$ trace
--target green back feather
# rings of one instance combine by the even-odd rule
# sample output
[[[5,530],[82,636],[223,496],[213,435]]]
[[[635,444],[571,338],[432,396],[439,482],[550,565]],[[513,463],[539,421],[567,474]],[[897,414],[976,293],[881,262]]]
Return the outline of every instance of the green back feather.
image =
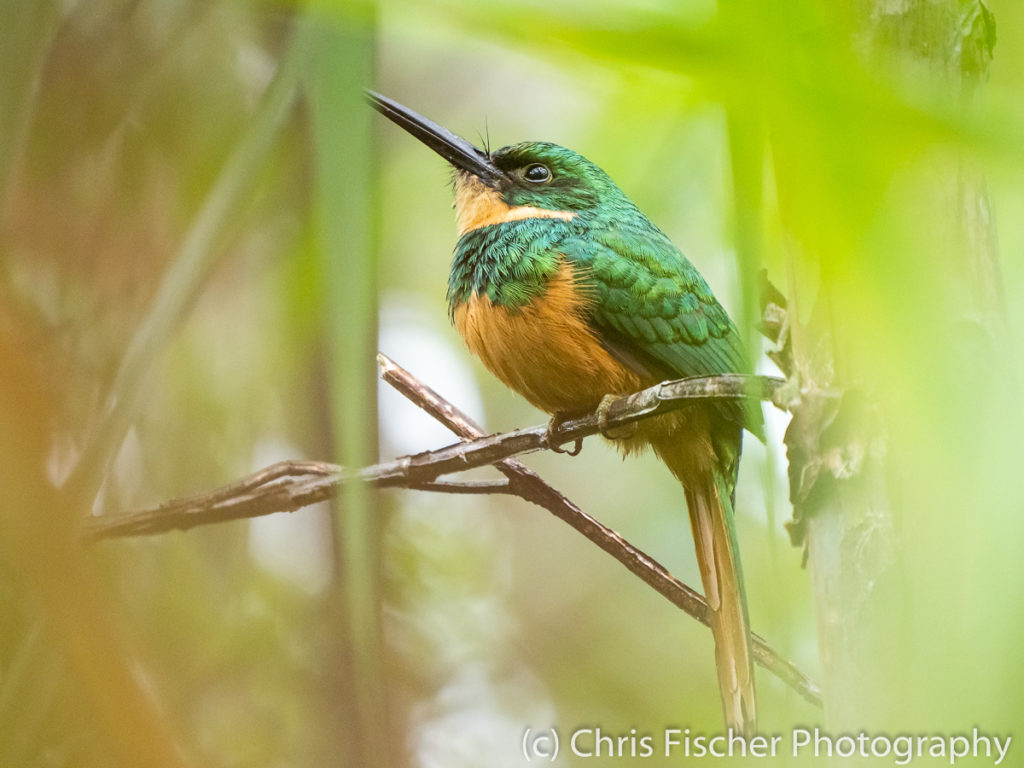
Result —
[[[531,218],[492,225],[467,232],[458,240],[449,282],[448,297],[452,310],[474,293],[487,296],[496,304],[515,310],[541,295],[564,259],[577,266],[581,289],[595,297],[590,321],[599,337],[611,347],[620,347],[665,379],[749,370],[739,333],[699,272],[656,226],[634,205],[603,170],[573,151],[548,143],[524,143],[501,148],[491,158],[511,179],[500,190],[506,203],[574,213],[573,219]],[[760,433],[760,412],[745,414],[738,404],[724,404],[718,409],[729,419]],[[529,184],[523,170],[538,162],[551,170],[551,180],[544,185]]]

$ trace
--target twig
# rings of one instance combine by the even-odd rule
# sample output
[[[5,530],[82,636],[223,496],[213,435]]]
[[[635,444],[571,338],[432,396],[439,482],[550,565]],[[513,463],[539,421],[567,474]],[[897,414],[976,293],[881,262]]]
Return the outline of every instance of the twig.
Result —
[[[183,530],[202,525],[293,510],[334,497],[341,483],[357,480],[381,487],[422,487],[447,474],[496,463],[511,456],[538,451],[595,434],[603,428],[597,411],[562,421],[551,439],[547,424],[496,435],[481,436],[435,450],[372,465],[353,472],[326,462],[283,462],[267,467],[229,486],[137,513],[93,520],[87,528],[86,539],[157,534],[172,530]],[[779,378],[732,374],[667,381],[609,403],[605,428],[620,426],[686,406],[694,400],[756,398],[770,399],[783,382]],[[474,424],[475,434],[482,434]]]
[[[693,618],[708,626],[708,605],[700,594],[674,577],[659,563],[624,539],[617,533],[583,511],[574,503],[515,458],[507,458],[494,464],[507,478],[513,493],[551,512],[615,558],[635,575]],[[464,440],[474,440],[484,432],[471,418],[385,355],[378,354],[381,378]],[[752,634],[755,660],[812,704],[822,707],[822,694],[817,684],[777,652],[760,635]]]
[[[452,481],[436,481],[432,482],[411,485],[409,489],[456,494],[481,494],[514,493],[512,485],[507,481],[464,481],[460,482]]]
[[[87,540],[155,534],[178,529],[293,510],[334,497],[342,483],[355,479],[382,487],[398,487],[455,493],[511,493],[542,507],[577,530],[682,610],[707,626],[709,609],[701,594],[674,578],[663,566],[589,515],[512,456],[549,447],[547,425],[487,437],[468,416],[385,356],[378,356],[382,378],[464,440],[459,444],[367,467],[353,474],[327,462],[295,461],[279,462],[222,488],[145,511],[91,522],[85,534]],[[730,375],[666,382],[613,402],[607,409],[607,427],[614,427],[678,408],[695,399],[754,397],[771,398],[782,382],[774,378]],[[818,686],[755,634],[753,638],[755,660],[810,702],[821,707],[821,695]],[[593,434],[600,430],[596,412],[562,422],[556,440],[564,443]],[[437,481],[441,475],[493,463],[507,481]]]
[[[231,485],[207,493],[169,502],[156,508],[125,515],[95,518],[87,524],[84,536],[86,542],[109,538],[159,534],[173,530],[185,530],[199,526],[239,519],[252,518],[279,512],[290,512],[333,497],[346,475],[340,466],[324,462],[301,462],[285,461],[265,468]],[[301,472],[294,469],[298,465],[305,467]]]

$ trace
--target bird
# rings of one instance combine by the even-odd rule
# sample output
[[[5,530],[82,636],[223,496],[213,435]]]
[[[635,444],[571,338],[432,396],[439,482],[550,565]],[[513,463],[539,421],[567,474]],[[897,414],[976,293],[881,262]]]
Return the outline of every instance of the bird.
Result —
[[[612,397],[626,395],[668,379],[747,372],[748,364],[740,333],[698,270],[601,168],[573,150],[549,142],[527,141],[486,151],[390,98],[367,89],[370,106],[444,158],[452,168],[458,235],[446,292],[452,321],[468,348],[503,383],[555,419],[602,408]],[[714,641],[717,674],[726,728],[748,737],[756,733],[756,705],[750,627],[734,519],[735,490],[744,428],[761,438],[761,410],[732,400],[696,404],[639,423],[632,434],[609,434],[626,456],[652,448],[683,488]]]

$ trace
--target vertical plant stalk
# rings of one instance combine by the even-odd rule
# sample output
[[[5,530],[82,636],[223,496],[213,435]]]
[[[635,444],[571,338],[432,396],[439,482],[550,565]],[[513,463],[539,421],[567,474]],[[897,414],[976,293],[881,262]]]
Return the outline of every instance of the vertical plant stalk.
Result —
[[[0,516],[4,545],[1,549],[45,612],[44,632],[56,639],[67,660],[68,673],[84,696],[83,716],[97,721],[111,765],[179,768],[188,763],[152,692],[135,673],[131,644],[110,612],[93,568],[77,542],[78,523],[86,516],[111,462],[136,414],[147,377],[215,265],[219,238],[251,186],[294,102],[300,62],[292,45],[244,136],[232,152],[192,223],[148,311],[127,348],[106,401],[98,430],[92,435],[68,483],[58,491],[44,473],[53,420],[59,409],[42,395],[51,391],[32,346],[8,327],[0,337],[5,373],[0,379],[3,402],[18,404],[6,411],[0,444],[0,483],[8,492],[8,510]],[[3,47],[2,59],[24,49],[27,53],[4,95],[0,183],[5,184],[30,123],[37,71],[22,71],[27,66],[41,67],[60,3],[29,3],[18,11],[21,22],[31,14],[39,24],[31,36],[20,23],[5,26],[1,37],[26,32],[14,47]]]
[[[848,198],[849,170],[837,156],[847,150],[859,162],[874,162],[870,143],[861,148],[843,146],[840,129],[819,137],[827,155],[813,155],[823,147],[773,136],[781,218],[804,224],[790,251],[789,317],[794,361],[794,382],[788,404],[794,415],[786,438],[794,516],[790,529],[795,541],[805,544],[816,606],[827,724],[834,731],[894,725],[923,694],[906,682],[915,650],[909,642],[916,594],[902,566],[907,546],[896,538],[901,526],[915,523],[909,504],[896,505],[894,499],[905,501],[924,490],[896,475],[914,438],[892,433],[901,382],[891,381],[869,392],[871,338],[864,338],[864,298],[850,288],[849,269],[860,269],[862,281],[879,290],[874,310],[897,323],[909,313],[931,336],[900,330],[878,347],[879,367],[884,370],[885,356],[903,355],[903,366],[924,362],[926,371],[944,358],[942,311],[963,306],[956,285],[944,291],[942,277],[964,271],[949,258],[983,265],[973,277],[982,288],[998,282],[985,273],[994,263],[994,253],[977,253],[978,244],[988,247],[991,233],[974,231],[960,247],[922,264],[928,277],[902,296],[892,289],[884,260],[864,252],[862,225],[841,215],[822,223],[813,214],[840,208]],[[927,88],[935,82],[951,83],[954,94],[986,64],[983,57],[957,62],[961,50],[984,50],[986,45],[962,46],[957,19],[972,0],[857,0],[849,39],[833,38],[829,50],[838,55],[836,71],[912,74]],[[969,217],[977,201],[949,195],[942,214],[953,232],[978,229]],[[870,182],[886,184],[893,169],[878,163]],[[930,422],[941,425],[956,409],[949,403]],[[808,157],[836,163],[821,174]],[[897,254],[896,264],[916,265],[913,255]],[[981,31],[992,20],[978,3]],[[934,396],[942,387],[932,383],[927,393]]]
[[[39,651],[63,662],[61,690],[74,692],[73,706],[95,731],[104,764],[119,768],[186,768],[190,763],[181,751],[173,729],[148,686],[138,676],[131,645],[109,607],[105,589],[78,541],[76,511],[64,505],[44,470],[52,425],[59,408],[47,380],[46,360],[12,325],[0,322],[0,402],[17,406],[0,408],[0,482],[6,502],[0,510],[0,555],[7,571],[32,604],[39,607],[38,631],[26,636],[21,658]],[[23,758],[7,765],[37,764],[46,738],[46,718],[39,713],[52,705],[53,684],[31,675],[14,660],[3,665],[0,686],[0,725],[14,736],[0,745],[0,755]],[[16,616],[18,600],[3,608]],[[33,720],[43,728],[33,730]]]
[[[373,79],[374,44],[372,14],[362,16],[310,17],[307,21],[312,30],[306,81],[313,137],[315,247],[322,281],[332,435],[337,461],[346,466],[365,466],[377,460],[375,363],[377,328],[377,283],[374,238],[373,112],[364,104],[363,90]],[[347,674],[354,711],[350,719],[347,764],[385,766],[391,765],[386,688],[382,654],[381,601],[380,515],[376,511],[376,493],[368,484],[346,484],[335,505],[334,531],[338,566],[335,580],[342,597]]]
[[[732,225],[741,293],[741,300],[736,317],[752,365],[758,360],[762,336],[755,327],[761,315],[759,278],[764,268],[764,172],[766,141],[763,107],[758,96],[735,88],[727,94],[724,102],[732,189]],[[767,540],[773,566],[777,565],[775,500],[777,464],[774,452],[770,449],[761,468],[761,475],[768,535]],[[723,0],[718,7],[732,28],[744,29],[758,17],[758,5],[747,0]]]

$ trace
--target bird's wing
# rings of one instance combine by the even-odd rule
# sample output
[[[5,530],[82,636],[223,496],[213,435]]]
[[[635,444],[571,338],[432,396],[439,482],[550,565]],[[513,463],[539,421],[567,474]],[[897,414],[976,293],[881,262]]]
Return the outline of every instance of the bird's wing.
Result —
[[[646,233],[607,229],[561,242],[559,248],[577,268],[582,290],[590,292],[594,298],[591,323],[603,342],[618,359],[642,375],[653,373],[659,378],[684,377],[749,371],[740,334],[698,271],[667,239],[651,237]],[[744,416],[737,407],[725,407],[723,413],[759,434],[761,425],[759,417]]]

